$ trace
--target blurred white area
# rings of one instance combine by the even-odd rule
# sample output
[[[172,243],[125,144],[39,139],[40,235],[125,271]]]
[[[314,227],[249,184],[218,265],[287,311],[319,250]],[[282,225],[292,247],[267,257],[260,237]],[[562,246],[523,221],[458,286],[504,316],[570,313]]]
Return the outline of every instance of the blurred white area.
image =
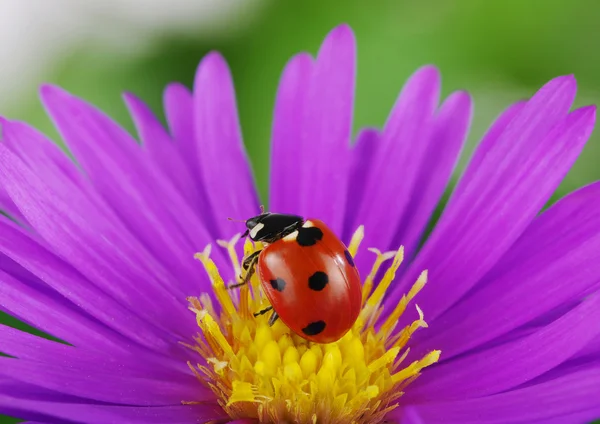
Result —
[[[142,54],[145,48],[151,45],[153,39],[167,33],[203,35],[214,37],[233,35],[232,31],[242,30],[260,8],[263,0],[0,0],[0,109],[18,102],[18,95],[22,88],[36,82],[51,70],[53,64],[74,48],[84,45],[102,49],[120,50],[129,55]]]

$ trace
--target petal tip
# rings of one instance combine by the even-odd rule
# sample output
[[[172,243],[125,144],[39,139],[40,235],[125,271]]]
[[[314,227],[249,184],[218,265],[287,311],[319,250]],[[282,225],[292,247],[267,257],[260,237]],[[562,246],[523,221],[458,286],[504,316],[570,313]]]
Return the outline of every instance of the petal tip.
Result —
[[[571,115],[577,114],[578,118],[585,121],[586,125],[593,127],[595,125],[597,109],[597,105],[590,105],[579,108],[571,113]]]
[[[552,86],[556,90],[566,90],[575,92],[577,89],[577,81],[573,73],[572,74],[564,75],[556,77],[548,82],[545,86]]]
[[[60,104],[63,102],[70,100],[74,100],[77,98],[68,92],[68,91],[61,87],[53,84],[46,83],[39,86],[39,94],[42,104],[47,108],[53,105]]]
[[[198,67],[195,78],[194,84],[196,89],[199,84],[205,84],[212,85],[217,81],[221,81],[230,79],[230,73],[228,65],[225,59],[219,51],[211,51],[203,57]]]
[[[223,68],[227,68],[227,63],[224,57],[220,52],[216,51],[211,51],[205,55],[201,61],[199,66],[199,70],[202,71],[204,70],[209,71],[213,70],[218,71],[222,70]]]
[[[319,56],[324,52],[328,52],[330,48],[337,49],[342,48],[343,50],[347,49],[355,54],[356,46],[356,40],[353,29],[347,24],[341,24],[334,28],[328,33],[320,47]]]
[[[173,97],[177,98],[181,95],[189,95],[190,93],[188,88],[184,84],[177,82],[171,82],[166,85],[163,93],[163,97],[167,98],[171,98]]]
[[[329,32],[328,37],[331,36],[347,38],[354,38],[354,32],[351,26],[347,23],[342,23],[335,27]]]

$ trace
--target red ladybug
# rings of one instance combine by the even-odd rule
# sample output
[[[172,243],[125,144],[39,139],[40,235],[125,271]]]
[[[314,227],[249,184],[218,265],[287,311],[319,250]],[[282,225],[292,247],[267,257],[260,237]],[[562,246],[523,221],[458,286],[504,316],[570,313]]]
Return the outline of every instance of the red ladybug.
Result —
[[[273,310],[269,322],[271,326],[279,317],[293,331],[305,339],[319,343],[330,343],[339,339],[349,331],[355,322],[361,310],[362,291],[360,278],[352,257],[346,247],[324,223],[315,219],[306,220],[299,216],[273,213],[264,213],[246,220],[247,231],[244,236],[248,235],[252,240],[261,242],[266,246],[261,250],[255,252],[244,259],[243,268],[247,272],[242,282],[231,287],[237,287],[247,283],[256,269],[264,291],[272,306],[254,314],[258,316]]]

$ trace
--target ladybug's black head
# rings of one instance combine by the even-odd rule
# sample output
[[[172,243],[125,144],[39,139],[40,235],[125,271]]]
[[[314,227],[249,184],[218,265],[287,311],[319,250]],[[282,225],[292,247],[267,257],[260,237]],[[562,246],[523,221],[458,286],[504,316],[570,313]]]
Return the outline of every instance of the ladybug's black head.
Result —
[[[246,228],[247,226],[248,231],[251,231],[260,224],[263,219],[267,217],[271,213],[264,213],[259,215],[258,215],[246,220]]]
[[[303,224],[304,220],[302,217],[293,215],[270,213],[263,213],[247,220],[246,223],[247,230],[243,236],[249,235],[252,240],[270,243],[284,237],[294,231]]]

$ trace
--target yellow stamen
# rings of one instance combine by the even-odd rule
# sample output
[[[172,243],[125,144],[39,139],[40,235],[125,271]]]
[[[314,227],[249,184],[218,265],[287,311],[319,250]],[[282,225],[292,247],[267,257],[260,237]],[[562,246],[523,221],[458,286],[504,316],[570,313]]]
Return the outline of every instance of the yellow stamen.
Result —
[[[371,292],[376,275],[380,268],[383,263],[388,260],[395,256],[396,252],[391,252],[381,253],[378,249],[372,248],[367,249],[377,255],[377,256],[373,266],[364,283],[363,284],[362,296],[363,300],[362,305],[366,302]]]
[[[226,288],[224,281],[210,257],[210,246],[201,253],[197,254],[212,282],[212,287],[220,308],[215,308],[209,296],[204,294],[198,299],[190,298],[190,308],[195,314],[201,332],[196,339],[196,345],[188,347],[198,352],[203,360],[196,366],[190,365],[198,379],[214,391],[220,404],[232,419],[253,418],[260,422],[373,423],[382,421],[386,414],[397,406],[405,388],[427,367],[438,361],[441,352],[433,351],[407,366],[401,365],[408,353],[406,346],[415,331],[427,326],[421,310],[416,306],[420,318],[400,330],[394,331],[398,320],[427,281],[427,271],[422,273],[410,291],[400,301],[379,328],[375,325],[383,310],[382,301],[403,259],[403,248],[393,252],[382,253],[375,249],[371,249],[377,256],[363,286],[363,308],[357,321],[351,330],[337,342],[324,345],[309,342],[293,333],[279,320],[272,326],[268,325],[269,313],[255,318],[252,314],[269,306],[257,276],[253,276],[248,284],[240,288],[239,297]],[[226,249],[232,262],[232,269],[236,277],[240,274],[241,266],[234,246],[240,239],[238,234],[228,242],[218,241],[218,245]],[[348,248],[352,256],[356,255],[364,234],[362,225],[354,235]],[[385,261],[393,258],[393,262],[371,293],[378,270]],[[247,239],[244,246],[245,256],[263,247]]]

